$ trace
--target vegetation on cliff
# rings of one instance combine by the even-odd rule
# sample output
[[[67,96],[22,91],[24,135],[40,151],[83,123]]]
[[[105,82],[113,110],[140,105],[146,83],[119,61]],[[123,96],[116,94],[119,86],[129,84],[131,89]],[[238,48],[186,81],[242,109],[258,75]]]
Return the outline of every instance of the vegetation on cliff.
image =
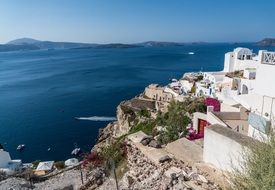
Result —
[[[231,179],[232,185],[231,189],[246,190],[268,190],[275,189],[275,134],[273,131],[269,136],[267,143],[256,142],[250,145],[248,150],[244,151],[243,156],[244,161],[241,164],[243,172],[237,169],[236,168]]]
[[[163,113],[159,112],[156,118],[152,118],[150,112],[147,110],[142,110],[138,112],[136,120],[135,125],[131,128],[130,133],[134,133],[138,131],[142,131],[148,135],[157,136],[158,141],[162,144],[166,144],[187,135],[187,126],[191,123],[191,119],[190,114],[197,112],[201,112],[206,113],[206,107],[204,104],[204,99],[200,98],[190,99],[192,98],[187,98],[184,102],[174,101],[171,102],[168,107],[168,111]],[[158,126],[162,127],[160,130]]]
[[[146,121],[138,123],[138,124],[131,128],[130,132],[129,132],[130,134],[133,133],[140,131],[144,131],[143,132],[148,135],[153,135],[154,129],[156,126],[156,121],[153,119]]]
[[[168,111],[165,113],[160,113],[157,118],[157,121],[158,125],[165,126],[164,130],[161,130],[158,137],[158,141],[162,144],[166,144],[170,142],[174,141],[187,134],[187,127],[191,120],[188,115],[188,113],[186,110],[186,106],[184,103],[180,102],[172,101],[168,107]]]

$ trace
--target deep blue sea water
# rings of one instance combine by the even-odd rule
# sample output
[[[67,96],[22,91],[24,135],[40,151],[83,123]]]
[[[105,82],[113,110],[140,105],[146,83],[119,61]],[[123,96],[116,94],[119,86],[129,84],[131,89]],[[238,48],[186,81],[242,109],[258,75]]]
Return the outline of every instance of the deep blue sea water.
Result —
[[[105,116],[116,116],[116,106],[123,100],[129,99],[143,91],[145,87],[151,83],[167,84],[170,78],[179,78],[186,72],[203,70],[204,71],[218,71],[223,69],[224,53],[232,50],[238,45],[230,44],[209,44],[207,45],[194,45],[171,47],[155,47],[120,49],[83,49],[26,51],[16,52],[0,53],[0,141],[11,154],[13,159],[21,158],[25,162],[36,160],[60,160],[69,158],[75,142],[84,150],[89,151],[95,142],[99,128],[106,126],[108,122],[96,121],[75,120],[74,117]],[[16,152],[17,144],[26,144],[26,149],[22,152]],[[260,48],[245,44],[247,46],[256,50]],[[187,55],[192,51],[195,55]],[[51,146],[51,152],[46,151]]]

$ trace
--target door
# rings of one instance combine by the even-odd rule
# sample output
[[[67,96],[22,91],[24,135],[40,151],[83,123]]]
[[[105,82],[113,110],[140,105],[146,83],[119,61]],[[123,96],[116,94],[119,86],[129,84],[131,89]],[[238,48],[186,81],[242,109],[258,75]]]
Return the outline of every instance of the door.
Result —
[[[198,122],[198,134],[204,135],[204,128],[206,127],[207,123],[207,121],[202,119],[199,119]]]

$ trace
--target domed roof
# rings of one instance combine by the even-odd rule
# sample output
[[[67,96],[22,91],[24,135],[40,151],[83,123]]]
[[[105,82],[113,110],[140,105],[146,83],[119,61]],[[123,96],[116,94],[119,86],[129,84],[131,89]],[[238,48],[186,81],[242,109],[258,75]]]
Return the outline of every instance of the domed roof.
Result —
[[[238,55],[252,55],[253,53],[250,49],[246,48],[239,47],[235,49],[234,48],[234,53],[236,53]]]

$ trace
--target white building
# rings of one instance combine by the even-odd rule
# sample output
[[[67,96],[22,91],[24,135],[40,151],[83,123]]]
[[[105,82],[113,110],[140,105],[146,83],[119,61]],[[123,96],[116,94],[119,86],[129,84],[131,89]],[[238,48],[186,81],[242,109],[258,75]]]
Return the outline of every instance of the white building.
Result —
[[[53,170],[54,162],[55,161],[46,161],[44,162],[39,162],[39,163],[35,171],[35,174],[38,175],[44,175],[52,171]]]
[[[258,57],[254,55],[252,51],[249,49],[240,47],[235,49],[234,50],[233,52],[229,52],[225,54],[224,67],[224,72],[233,72],[239,70],[243,70],[246,68],[256,68],[257,66],[258,61]]]
[[[232,167],[243,169],[238,165],[242,160],[242,155],[243,149],[255,139],[264,141],[270,128],[275,126],[275,52],[270,52],[261,50],[258,55],[254,55],[252,51],[246,48],[236,48],[233,52],[225,53],[224,72],[229,73],[224,77],[222,82],[215,82],[215,95],[222,101],[221,106],[221,112],[216,112],[210,111],[205,114],[194,113],[193,124],[199,131],[200,124],[200,120],[205,120],[209,126],[205,127],[204,139],[203,160],[207,163],[213,164],[214,166],[223,170],[232,171]],[[205,76],[203,81],[207,78],[210,82],[215,80]]]
[[[269,132],[269,127],[274,126],[275,110],[274,102],[275,98],[275,87],[274,83],[275,79],[275,52],[270,52],[260,50],[258,57],[258,64],[256,69],[256,73],[254,74],[255,70],[251,70],[244,73],[247,78],[253,78],[250,82],[245,83],[245,80],[241,82],[242,91],[241,95],[236,95],[232,97],[235,101],[241,104],[252,112],[249,117],[249,136],[253,137],[257,139],[262,140],[266,137],[265,135],[268,130]],[[246,92],[244,88],[245,84],[248,89]],[[255,80],[253,79],[255,75]]]
[[[215,93],[220,90],[221,83],[223,82],[226,72],[206,72],[204,73],[203,74],[203,80],[196,82],[196,96],[203,96],[216,97],[216,95]]]
[[[0,171],[2,171],[9,175],[13,174],[15,171],[19,171],[20,170],[22,165],[22,161],[20,160],[11,160],[11,158],[9,152],[5,151],[4,149],[0,149]]]

